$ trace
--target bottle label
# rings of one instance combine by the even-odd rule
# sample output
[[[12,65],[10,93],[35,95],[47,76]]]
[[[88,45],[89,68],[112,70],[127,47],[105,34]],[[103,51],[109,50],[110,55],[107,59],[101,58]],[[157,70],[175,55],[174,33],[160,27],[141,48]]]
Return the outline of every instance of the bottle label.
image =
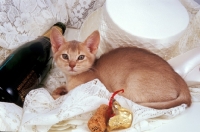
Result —
[[[24,102],[25,98],[25,97],[28,93],[30,90],[31,92],[31,90],[36,88],[37,85],[38,87],[39,82],[37,74],[32,70],[22,82],[18,87],[17,89],[20,96],[23,102]]]

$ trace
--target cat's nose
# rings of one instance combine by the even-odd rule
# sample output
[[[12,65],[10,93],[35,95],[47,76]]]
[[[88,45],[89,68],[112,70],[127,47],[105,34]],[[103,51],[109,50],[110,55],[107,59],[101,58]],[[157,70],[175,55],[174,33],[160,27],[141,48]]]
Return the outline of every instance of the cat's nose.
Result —
[[[71,62],[70,64],[69,62],[69,67],[73,68],[72,69],[77,65],[75,63]]]

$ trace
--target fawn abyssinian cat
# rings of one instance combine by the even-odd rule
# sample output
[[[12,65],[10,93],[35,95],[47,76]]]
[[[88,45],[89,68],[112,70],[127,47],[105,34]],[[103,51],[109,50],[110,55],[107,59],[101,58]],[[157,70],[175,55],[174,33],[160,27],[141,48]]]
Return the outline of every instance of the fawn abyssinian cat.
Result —
[[[157,55],[150,52],[144,49],[135,47],[123,47],[112,50],[109,52],[104,54],[98,59],[96,59],[95,54],[97,53],[98,47],[100,40],[100,35],[98,31],[94,31],[84,42],[79,42],[74,40],[67,42],[60,32],[54,27],[51,34],[50,39],[52,45],[52,49],[54,56],[55,63],[64,74],[67,82],[66,86],[62,86],[53,91],[52,95],[55,99],[73,89],[77,86],[97,78],[101,81],[110,92],[114,92],[123,88],[125,92],[120,94],[138,104],[158,109],[162,109],[174,107],[180,105],[184,103],[190,106],[191,104],[191,96],[188,88],[184,80],[173,69],[166,61]]]

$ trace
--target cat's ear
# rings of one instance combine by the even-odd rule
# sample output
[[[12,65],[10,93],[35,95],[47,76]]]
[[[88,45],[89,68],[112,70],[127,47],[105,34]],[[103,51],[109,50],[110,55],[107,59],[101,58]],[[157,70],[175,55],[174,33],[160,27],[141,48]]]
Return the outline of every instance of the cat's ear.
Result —
[[[50,36],[51,46],[52,44],[52,49],[53,53],[56,53],[61,45],[65,42],[65,40],[63,36],[59,30],[57,28],[53,27],[52,27]]]
[[[96,54],[98,49],[98,47],[100,40],[100,35],[98,31],[97,30],[95,31],[85,40],[84,44],[86,44],[86,45],[89,49],[92,54]]]

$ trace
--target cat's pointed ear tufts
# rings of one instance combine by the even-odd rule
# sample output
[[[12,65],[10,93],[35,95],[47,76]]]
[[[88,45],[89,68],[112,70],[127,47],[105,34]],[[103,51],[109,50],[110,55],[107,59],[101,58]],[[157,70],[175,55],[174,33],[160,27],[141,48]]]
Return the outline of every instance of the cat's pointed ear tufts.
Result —
[[[89,49],[92,54],[96,54],[97,52],[100,41],[100,35],[98,31],[97,30],[93,32],[85,41],[86,42],[84,42]]]
[[[59,30],[57,28],[53,27],[52,27],[50,36],[51,46],[52,44],[52,49],[53,53],[56,53],[61,45],[63,44],[65,40],[63,36]]]

